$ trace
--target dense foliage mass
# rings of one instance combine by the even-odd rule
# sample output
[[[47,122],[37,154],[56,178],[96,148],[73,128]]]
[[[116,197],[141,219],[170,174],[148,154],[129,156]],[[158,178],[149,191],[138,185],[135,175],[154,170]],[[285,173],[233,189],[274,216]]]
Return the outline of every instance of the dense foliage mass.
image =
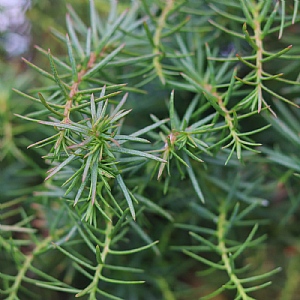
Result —
[[[36,56],[22,59],[26,67],[16,73],[3,66],[0,88],[1,140],[1,157],[0,292],[2,299],[166,299],[266,299],[293,300],[299,293],[299,227],[300,175],[299,50],[298,1],[246,0],[215,1],[197,0],[134,0],[127,2],[89,0],[80,5],[67,5],[66,28],[51,28],[53,38],[45,48],[36,45]],[[31,16],[34,20],[38,9],[33,6]]]

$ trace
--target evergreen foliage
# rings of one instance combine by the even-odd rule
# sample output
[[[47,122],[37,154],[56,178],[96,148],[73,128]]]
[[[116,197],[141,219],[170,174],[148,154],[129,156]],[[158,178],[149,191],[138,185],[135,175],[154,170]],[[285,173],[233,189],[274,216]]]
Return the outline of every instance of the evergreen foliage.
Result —
[[[52,28],[54,49],[35,48],[40,58],[40,64],[24,58],[27,68],[24,74],[17,75],[4,70],[0,86],[1,116],[1,177],[0,294],[3,299],[161,299],[269,299],[292,300],[299,291],[297,284],[300,279],[298,234],[300,158],[299,81],[298,1],[246,0],[217,1],[195,0],[134,0],[130,2],[102,1],[89,0],[84,6],[89,17],[67,4],[66,33]]]

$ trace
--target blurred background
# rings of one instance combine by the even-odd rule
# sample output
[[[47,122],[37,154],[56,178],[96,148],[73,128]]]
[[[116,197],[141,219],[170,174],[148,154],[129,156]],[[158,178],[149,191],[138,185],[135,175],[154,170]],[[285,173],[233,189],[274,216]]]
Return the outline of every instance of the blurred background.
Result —
[[[0,116],[0,170],[1,202],[11,199],[17,195],[24,193],[22,187],[26,188],[28,185],[28,181],[36,182],[41,180],[39,172],[33,176],[32,172],[26,175],[26,171],[33,167],[33,162],[28,156],[37,155],[29,151],[24,151],[31,141],[31,138],[28,132],[35,132],[34,136],[39,133],[34,124],[27,124],[14,115],[30,111],[33,104],[26,99],[17,95],[11,88],[25,90],[33,83],[38,83],[40,79],[37,74],[33,72],[23,63],[21,58],[24,57],[31,61],[35,61],[36,57],[34,47],[35,44],[45,47],[50,44],[50,35],[49,27],[52,25],[63,26],[66,9],[64,1],[48,1],[12,0],[0,0]],[[56,44],[53,38],[51,44],[54,48]]]

